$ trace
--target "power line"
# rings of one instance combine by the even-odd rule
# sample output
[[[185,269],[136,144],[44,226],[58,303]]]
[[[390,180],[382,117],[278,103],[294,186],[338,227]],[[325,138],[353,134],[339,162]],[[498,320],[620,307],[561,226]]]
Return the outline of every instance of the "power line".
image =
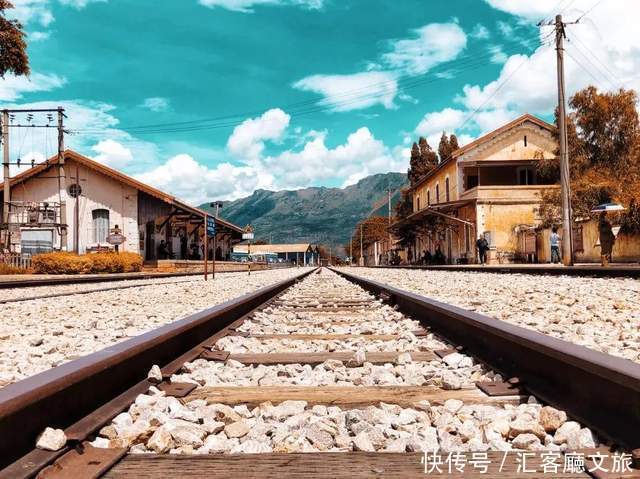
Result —
[[[583,18],[593,11],[603,0],[597,0],[595,4],[579,17],[576,21],[576,23],[580,22],[582,19]]]
[[[242,113],[206,119],[150,125],[142,125],[135,127],[120,127],[121,130],[136,134],[170,133],[196,131],[231,127],[239,125],[250,115],[264,112],[263,108],[250,113]],[[457,61],[453,65],[447,64],[420,77],[403,79],[398,82],[398,89],[407,90],[445,79],[444,74],[452,71],[457,74],[467,71],[479,69],[486,65],[486,60],[494,56],[494,53],[477,56],[469,56]],[[365,93],[348,98],[353,92],[370,90],[374,85],[369,85],[352,91],[340,94],[345,100],[328,101],[315,99],[310,101],[304,101],[282,107],[291,112],[291,116],[300,116],[329,110],[333,110],[378,97],[384,96],[385,92]],[[74,133],[98,133],[104,130],[97,128],[74,129]],[[520,44],[515,45],[511,44],[505,53],[511,54],[520,47]],[[545,40],[546,36],[539,40]]]
[[[613,83],[621,84],[622,83],[615,73],[591,50],[586,46],[573,31],[569,40],[575,40],[583,46],[585,50],[587,50],[590,54],[603,68],[610,76],[614,81]],[[586,54],[585,57],[589,58]]]

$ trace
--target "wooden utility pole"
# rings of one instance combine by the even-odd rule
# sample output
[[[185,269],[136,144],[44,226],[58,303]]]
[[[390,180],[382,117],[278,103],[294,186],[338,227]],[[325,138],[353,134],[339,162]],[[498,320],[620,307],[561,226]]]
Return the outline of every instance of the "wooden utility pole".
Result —
[[[361,223],[360,240],[360,266],[364,266],[363,246],[363,223]]]
[[[6,249],[10,248],[9,216],[11,195],[10,188],[9,151],[9,112],[4,109],[2,116],[2,131],[3,153],[3,182],[4,186],[3,191],[2,224],[6,226],[6,234],[5,232]]]
[[[391,223],[392,216],[391,207],[391,189],[389,185],[388,192],[388,243],[389,241],[388,248],[388,252],[387,256],[388,262],[386,264],[391,265],[392,242]]]
[[[64,164],[65,164],[64,145],[64,126],[63,122],[64,114],[64,110],[62,107],[58,107],[57,111],[58,115],[58,180],[60,203],[60,221],[61,251],[67,251],[68,247],[67,241],[68,231],[67,219],[66,200],[66,180]]]
[[[560,152],[561,190],[562,210],[563,229],[562,242],[562,248],[563,264],[570,267],[573,263],[572,223],[570,174],[568,153],[566,119],[566,105],[564,71],[564,50],[565,24],[563,23],[561,15],[557,15],[555,20],[556,38],[557,66],[558,90],[558,117]]]
[[[204,221],[204,280],[207,281],[208,279],[208,223],[207,225],[208,221],[207,222],[208,215],[205,214]]]
[[[350,241],[350,252],[349,256],[350,260],[350,266],[353,266],[353,236],[351,236]]]

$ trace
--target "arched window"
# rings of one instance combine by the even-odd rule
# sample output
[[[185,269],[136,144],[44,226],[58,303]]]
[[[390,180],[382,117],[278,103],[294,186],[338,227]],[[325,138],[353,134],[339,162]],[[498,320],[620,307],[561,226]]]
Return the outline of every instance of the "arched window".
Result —
[[[448,176],[445,180],[445,194],[446,202],[449,202],[450,200],[450,185]]]
[[[97,209],[92,211],[94,238],[94,243],[105,243],[107,237],[109,233],[109,210],[105,209]]]
[[[439,203],[440,201],[440,195],[439,184],[436,184],[436,203]]]
[[[430,190],[428,190],[427,193],[427,205],[428,207],[431,203],[430,198]]]
[[[416,206],[416,211],[420,211],[420,198],[419,194],[416,198],[416,203],[417,201]]]

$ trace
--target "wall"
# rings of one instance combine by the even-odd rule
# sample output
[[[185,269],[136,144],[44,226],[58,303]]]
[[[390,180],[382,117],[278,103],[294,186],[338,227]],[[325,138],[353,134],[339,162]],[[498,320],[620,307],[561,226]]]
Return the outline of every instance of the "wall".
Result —
[[[111,229],[117,224],[127,238],[127,242],[120,246],[121,251],[138,252],[137,201],[137,190],[121,183],[71,160],[66,160],[65,165],[66,186],[77,182],[77,172],[79,175],[82,192],[78,202],[79,222],[79,252],[84,253],[87,247],[94,246],[92,210],[105,208],[110,211],[109,224]],[[57,178],[52,178],[56,173],[58,168],[54,167],[13,187],[11,196],[14,201],[60,202]],[[75,221],[76,199],[69,196],[66,190],[62,193],[62,201],[66,201],[66,211],[68,228],[67,239],[67,251],[73,251],[75,246]],[[60,248],[60,235],[54,231],[54,247]]]
[[[517,236],[515,232],[515,227],[519,225],[533,225],[536,221],[535,204],[488,204],[477,204],[477,215],[478,235],[488,231],[491,232],[490,247],[491,245],[490,260],[495,260],[498,252],[507,252],[516,253],[518,246]]]
[[[436,204],[436,184],[439,184],[440,192],[440,203],[446,202],[446,190],[445,186],[447,176],[449,179],[450,197],[449,201],[454,201],[458,199],[458,178],[456,161],[451,161],[424,183],[417,188],[413,193],[413,204],[414,212],[427,207],[427,191],[430,191],[430,200],[431,204]],[[418,208],[418,198],[420,198],[420,208]]]

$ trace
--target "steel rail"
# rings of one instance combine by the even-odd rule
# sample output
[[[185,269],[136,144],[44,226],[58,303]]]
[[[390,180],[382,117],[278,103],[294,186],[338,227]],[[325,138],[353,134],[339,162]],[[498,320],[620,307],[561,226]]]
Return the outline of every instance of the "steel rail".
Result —
[[[640,447],[640,364],[596,351],[499,320],[421,296],[338,269],[331,268],[334,272],[396,305],[402,313],[420,322],[453,344],[462,346],[465,352],[475,357],[508,378],[517,377],[527,392],[547,403],[566,411],[576,419],[618,445],[633,450]]]
[[[253,310],[260,307],[315,270],[309,270],[288,279],[191,315],[182,319],[15,383],[0,388],[0,438],[0,470],[0,477],[30,477],[37,471],[36,464],[40,461],[42,466],[64,453],[68,448],[55,453],[33,450],[37,436],[46,426],[73,430],[76,442],[93,431],[102,424],[86,420],[92,413],[105,423],[121,411],[113,405],[124,398],[130,402],[149,385],[146,380],[147,373],[153,364],[175,366],[177,358],[189,357],[189,352]]]
[[[145,280],[178,277],[197,276],[202,276],[204,272],[177,272],[173,273],[116,273],[100,275],[79,275],[72,277],[58,277],[40,278],[0,281],[0,289],[11,289],[29,287],[66,285],[72,284],[96,283],[135,280]],[[234,271],[217,271],[216,274],[225,273],[239,273],[246,272],[246,269]],[[256,272],[266,271],[272,269],[268,268],[264,270],[256,270]]]
[[[486,273],[507,274],[543,275],[560,276],[601,277],[634,278],[640,278],[640,266],[620,267],[602,267],[598,266],[582,265],[567,267],[562,266],[540,265],[530,265],[522,266],[501,264],[484,266],[478,265],[405,265],[389,266],[385,265],[375,266],[367,266],[367,268],[386,269],[424,270],[433,271],[478,272]]]

